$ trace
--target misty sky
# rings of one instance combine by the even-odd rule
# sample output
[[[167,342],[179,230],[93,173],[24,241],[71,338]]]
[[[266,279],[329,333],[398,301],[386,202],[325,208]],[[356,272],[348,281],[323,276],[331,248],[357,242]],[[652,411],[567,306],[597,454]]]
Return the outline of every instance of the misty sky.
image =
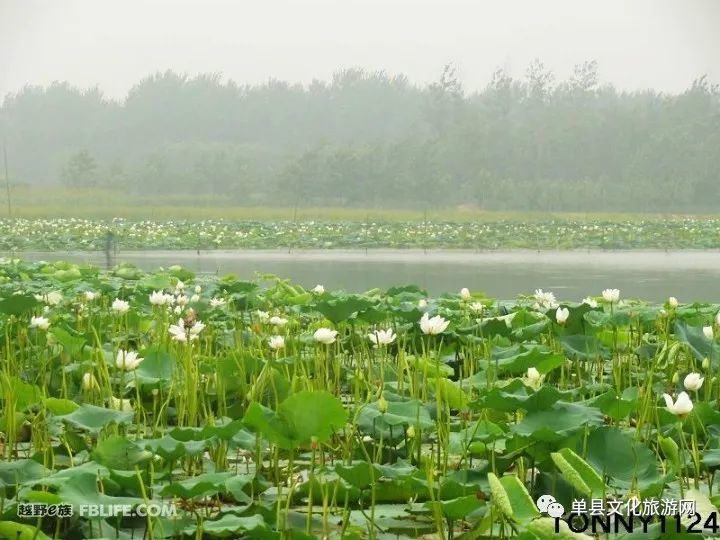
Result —
[[[466,90],[484,86],[497,66],[521,77],[528,63],[537,56],[562,79],[569,74],[572,65],[593,58],[599,62],[601,78],[626,89],[651,88],[677,92],[687,87],[696,76],[707,73],[715,83],[720,80],[720,0],[232,0],[0,0],[0,97],[27,84],[45,84],[64,79],[83,87],[99,85],[109,96],[122,97],[135,82],[154,71],[169,69],[187,73],[218,72],[241,83],[257,83],[271,77],[307,83],[314,78],[327,79],[341,67],[362,67],[406,74],[412,82],[423,83],[436,79],[445,63],[455,62]]]

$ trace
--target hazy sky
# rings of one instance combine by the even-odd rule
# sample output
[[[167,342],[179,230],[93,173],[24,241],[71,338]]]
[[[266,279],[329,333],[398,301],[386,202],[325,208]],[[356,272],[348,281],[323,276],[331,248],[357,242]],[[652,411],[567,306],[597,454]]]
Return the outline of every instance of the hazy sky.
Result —
[[[456,62],[466,90],[484,87],[494,69],[502,66],[515,76],[522,76],[528,63],[537,56],[561,78],[567,77],[572,65],[593,58],[599,62],[601,79],[629,89],[650,87],[674,92],[686,88],[695,77],[706,72],[715,83],[720,81],[720,0],[234,0],[0,0],[0,97],[27,84],[45,84],[62,79],[83,87],[99,85],[109,96],[120,97],[141,78],[154,71],[169,69],[187,73],[218,72],[241,83],[261,82],[271,77],[300,82],[329,78],[337,68],[357,66],[407,74],[411,81],[422,83],[436,79],[445,63]]]

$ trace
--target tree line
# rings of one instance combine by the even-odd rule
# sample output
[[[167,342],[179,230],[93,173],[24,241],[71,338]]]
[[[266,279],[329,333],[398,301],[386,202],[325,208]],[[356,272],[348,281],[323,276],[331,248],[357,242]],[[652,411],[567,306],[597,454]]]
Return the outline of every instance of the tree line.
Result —
[[[404,208],[468,206],[492,210],[591,211],[717,211],[720,198],[720,88],[701,76],[683,92],[673,95],[651,90],[628,92],[600,82],[595,61],[577,65],[569,79],[560,81],[539,61],[533,61],[522,78],[513,78],[499,69],[483,90],[466,92],[452,65],[447,65],[436,82],[422,86],[411,84],[406,77],[357,69],[340,70],[330,81],[315,81],[306,86],[274,80],[258,85],[241,85],[211,73],[192,77],[170,71],[151,75],[136,84],[123,100],[107,99],[98,88],[83,90],[61,82],[45,87],[29,86],[5,98],[0,109],[0,135],[5,137],[13,184],[116,188],[145,195],[159,201],[168,194],[211,194],[236,205],[295,205]]]

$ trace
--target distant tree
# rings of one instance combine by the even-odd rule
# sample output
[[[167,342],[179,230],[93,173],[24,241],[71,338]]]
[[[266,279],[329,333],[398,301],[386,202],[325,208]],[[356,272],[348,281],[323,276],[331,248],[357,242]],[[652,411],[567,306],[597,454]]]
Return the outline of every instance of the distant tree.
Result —
[[[226,80],[219,74],[187,75],[170,71],[154,74],[138,82],[123,101],[109,100],[96,88],[81,90],[64,83],[27,88],[6,97],[0,106],[0,132],[6,139],[15,180],[32,184],[63,183],[70,186],[106,185],[154,197],[166,196],[226,198],[228,204],[287,205],[341,205],[427,208],[474,203],[488,209],[599,210],[709,212],[720,208],[720,87],[702,75],[683,92],[621,91],[600,80],[595,60],[576,65],[569,79],[559,81],[540,60],[534,60],[520,79],[498,69],[485,88],[471,93],[464,89],[456,66],[447,63],[435,82],[425,86],[412,85],[405,76],[356,68],[341,69],[328,81],[314,81],[306,86],[273,79],[261,84],[249,85]]]
[[[64,184],[70,187],[93,187],[98,185],[97,173],[98,165],[88,151],[84,150],[72,156],[63,169],[62,174],[62,179]]]
[[[463,92],[462,85],[460,81],[456,65],[449,63],[444,66],[439,80],[431,84],[428,89],[428,120],[437,136],[444,134],[451,125],[457,121],[462,106]]]

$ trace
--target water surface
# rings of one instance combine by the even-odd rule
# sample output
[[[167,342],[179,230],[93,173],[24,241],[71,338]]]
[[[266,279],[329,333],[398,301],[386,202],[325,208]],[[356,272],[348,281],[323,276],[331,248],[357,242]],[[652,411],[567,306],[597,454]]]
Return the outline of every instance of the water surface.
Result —
[[[432,294],[457,291],[462,287],[484,292],[493,297],[507,299],[541,288],[555,292],[561,300],[579,300],[588,295],[598,295],[605,287],[619,288],[624,296],[663,302],[670,294],[685,302],[696,300],[720,302],[720,251],[571,251],[541,252],[520,250],[484,252],[456,250],[431,251],[413,250],[317,250],[300,251],[274,250],[248,251],[161,251],[119,252],[114,262],[131,262],[146,270],[177,264],[199,273],[235,274],[244,279],[254,278],[256,272],[269,273],[288,278],[307,286],[322,284],[327,288],[359,292],[377,287],[386,288],[394,285],[417,284]],[[101,252],[28,252],[12,254],[31,260],[65,260],[105,265],[105,255]]]

